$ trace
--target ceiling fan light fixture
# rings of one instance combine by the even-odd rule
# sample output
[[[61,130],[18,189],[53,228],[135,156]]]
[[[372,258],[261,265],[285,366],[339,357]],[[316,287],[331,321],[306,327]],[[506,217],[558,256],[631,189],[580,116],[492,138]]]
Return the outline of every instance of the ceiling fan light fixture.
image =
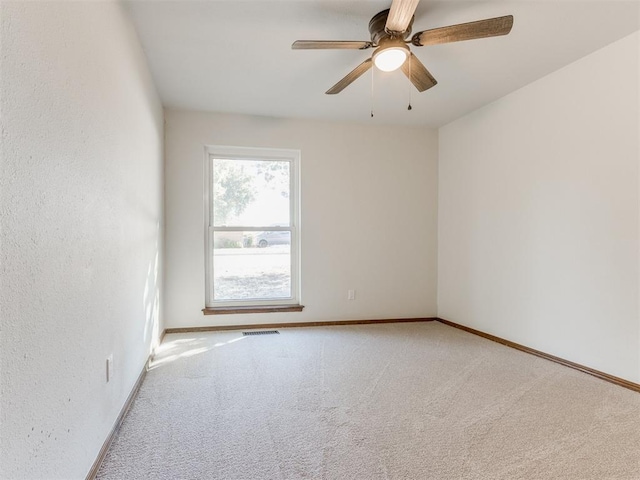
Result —
[[[390,72],[396,70],[402,66],[408,57],[409,53],[409,48],[403,43],[401,44],[395,44],[388,46],[382,46],[375,51],[373,57],[374,63],[378,69],[386,72]]]
[[[391,0],[390,8],[380,11],[370,20],[368,28],[371,40],[367,41],[317,40],[297,40],[292,45],[292,49],[343,49],[364,50],[372,47],[376,48],[372,56],[367,58],[324,93],[330,95],[337,94],[375,66],[381,71],[390,72],[401,68],[402,72],[419,92],[423,92],[433,87],[438,83],[424,65],[410,50],[409,43],[414,47],[419,47],[506,35],[510,33],[513,25],[513,16],[509,15],[425,30],[419,32],[411,36],[416,9],[420,0]]]

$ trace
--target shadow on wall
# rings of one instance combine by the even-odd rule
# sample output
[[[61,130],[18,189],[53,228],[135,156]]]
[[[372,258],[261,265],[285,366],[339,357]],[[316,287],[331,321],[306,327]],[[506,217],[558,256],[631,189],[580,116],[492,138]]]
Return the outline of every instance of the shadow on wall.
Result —
[[[157,227],[157,232],[155,246],[155,254],[149,264],[147,271],[143,297],[143,308],[145,316],[144,341],[149,343],[149,355],[159,346],[160,332],[159,316],[160,304],[159,254],[160,226],[158,222]]]

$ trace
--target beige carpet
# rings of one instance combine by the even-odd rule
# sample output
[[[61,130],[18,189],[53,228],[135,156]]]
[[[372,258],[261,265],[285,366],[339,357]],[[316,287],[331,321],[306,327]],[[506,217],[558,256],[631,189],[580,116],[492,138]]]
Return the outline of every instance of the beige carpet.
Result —
[[[491,479],[629,479],[640,480],[640,395],[581,373],[437,323],[415,323],[312,328],[280,329],[280,335],[245,337],[239,332],[168,335],[99,473],[99,479]]]

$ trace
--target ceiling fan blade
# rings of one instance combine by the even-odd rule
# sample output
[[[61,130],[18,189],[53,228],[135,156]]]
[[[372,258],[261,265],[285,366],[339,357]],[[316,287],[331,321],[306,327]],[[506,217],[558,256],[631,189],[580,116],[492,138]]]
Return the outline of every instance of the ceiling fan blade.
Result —
[[[412,52],[408,61],[405,61],[401,68],[403,72],[412,83],[416,87],[418,91],[422,92],[436,85],[438,83],[435,79],[417,57]]]
[[[358,78],[372,67],[372,62],[371,58],[368,58],[349,73],[326,92],[326,94],[336,94],[340,92]]]
[[[292,45],[292,49],[358,49],[363,50],[371,47],[373,43],[366,41],[325,41],[303,40],[297,40]]]
[[[428,30],[416,33],[412,38],[412,43],[417,46],[422,46],[440,44],[482,38],[497,36],[506,35],[510,32],[513,25],[513,15],[506,16],[471,22]]]
[[[420,0],[393,0],[387,19],[385,27],[385,30],[392,32],[402,33],[406,31],[410,24],[415,11]]]

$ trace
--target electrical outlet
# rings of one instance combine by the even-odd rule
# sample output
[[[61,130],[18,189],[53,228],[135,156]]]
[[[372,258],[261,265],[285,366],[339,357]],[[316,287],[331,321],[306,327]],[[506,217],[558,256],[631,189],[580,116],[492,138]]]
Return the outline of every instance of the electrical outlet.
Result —
[[[347,300],[355,300],[355,290],[348,290]]]
[[[113,354],[112,354],[107,357],[106,362],[106,381],[107,383],[112,379],[113,375]]]

